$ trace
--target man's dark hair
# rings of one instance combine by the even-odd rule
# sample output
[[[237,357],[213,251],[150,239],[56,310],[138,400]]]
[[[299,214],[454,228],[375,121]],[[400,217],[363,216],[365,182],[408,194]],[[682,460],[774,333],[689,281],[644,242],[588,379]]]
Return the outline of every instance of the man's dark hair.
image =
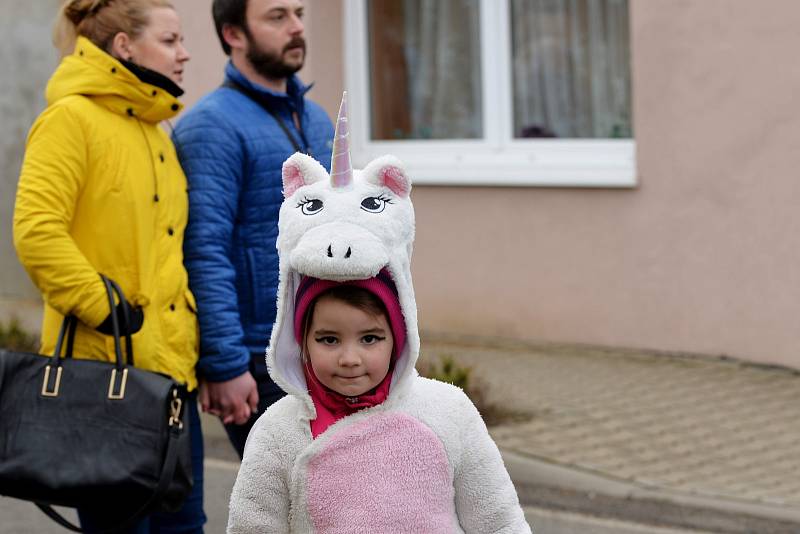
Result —
[[[223,26],[228,25],[241,28],[247,33],[246,16],[247,0],[213,0],[212,9],[212,15],[214,20],[216,31],[222,47],[225,54],[229,56],[231,52],[231,48],[225,40],[223,36]]]

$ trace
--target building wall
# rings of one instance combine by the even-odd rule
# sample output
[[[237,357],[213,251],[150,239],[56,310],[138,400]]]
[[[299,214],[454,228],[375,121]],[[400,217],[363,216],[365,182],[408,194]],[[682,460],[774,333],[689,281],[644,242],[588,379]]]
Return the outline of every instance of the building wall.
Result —
[[[800,65],[796,60],[800,4],[794,0],[672,0],[668,2],[630,0],[634,107],[639,187],[628,190],[551,188],[415,187],[412,197],[417,211],[417,238],[413,263],[421,329],[428,331],[610,345],[717,354],[800,367],[796,349],[800,312],[800,211],[795,207],[800,194],[800,153],[795,146],[800,136],[800,109],[794,104],[800,91]],[[308,0],[309,59],[301,78],[317,82],[310,95],[334,115],[343,87],[342,0]],[[187,70],[187,104],[221,83],[224,60],[210,21],[210,0],[174,0],[185,24],[188,47],[194,56]],[[4,295],[24,293],[25,275],[9,275],[10,232],[3,232],[0,289]],[[46,39],[39,37],[32,46],[41,60],[27,85],[40,91],[52,65]],[[10,217],[8,165],[4,163],[2,214],[4,228]],[[6,32],[20,31],[19,42],[30,40],[29,32],[40,32],[42,23],[27,32],[2,18]],[[26,2],[26,18],[44,19],[45,6]],[[26,128],[33,116],[30,112],[18,121]]]
[[[44,87],[57,62],[57,54],[51,42],[50,31],[59,4],[58,0],[41,0],[34,2],[18,2],[10,0],[0,0],[0,33],[6,37],[0,52],[0,116],[0,215],[0,304],[0,321],[12,315],[19,318],[30,328],[38,328],[39,312],[38,294],[17,259],[13,246],[12,225],[15,194],[27,133],[36,116],[44,107]]]
[[[771,0],[766,3],[743,0],[630,0],[634,107],[639,187],[631,190],[588,189],[416,187],[412,195],[417,213],[417,236],[413,266],[421,326],[423,330],[719,354],[800,367],[796,337],[800,327],[800,222],[798,169],[800,165],[800,109],[795,103],[800,90],[800,64],[796,60],[800,4],[794,0]],[[330,14],[324,27],[315,26],[309,37],[314,59],[333,64],[340,50],[312,47],[315,42],[341,30],[341,17]],[[313,94],[326,102],[335,101],[341,87],[320,82]],[[341,3],[325,1],[328,10]]]

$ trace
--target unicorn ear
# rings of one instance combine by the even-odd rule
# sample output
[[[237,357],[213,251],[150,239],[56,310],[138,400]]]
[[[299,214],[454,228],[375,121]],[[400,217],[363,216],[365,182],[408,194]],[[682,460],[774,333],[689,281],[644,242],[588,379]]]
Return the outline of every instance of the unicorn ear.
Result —
[[[299,188],[328,178],[327,173],[320,163],[308,155],[297,152],[291,156],[283,163],[282,172],[283,190],[284,198],[288,198],[294,194]]]
[[[393,156],[387,155],[376,159],[371,162],[364,168],[363,173],[367,182],[388,188],[400,197],[406,197],[410,194],[411,188],[411,179],[407,176],[402,162]]]

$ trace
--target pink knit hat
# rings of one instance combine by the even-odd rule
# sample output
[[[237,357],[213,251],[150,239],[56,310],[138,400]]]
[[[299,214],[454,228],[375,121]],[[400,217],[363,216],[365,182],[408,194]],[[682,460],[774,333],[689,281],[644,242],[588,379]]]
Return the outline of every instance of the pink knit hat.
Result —
[[[398,297],[396,287],[388,273],[384,268],[373,278],[340,282],[325,280],[304,276],[301,281],[297,290],[295,300],[294,329],[295,337],[299,345],[303,345],[302,334],[304,316],[310,304],[321,294],[331,288],[341,286],[353,286],[365,289],[380,299],[387,311],[389,325],[392,331],[394,343],[393,355],[396,359],[403,350],[406,338],[406,327]]]

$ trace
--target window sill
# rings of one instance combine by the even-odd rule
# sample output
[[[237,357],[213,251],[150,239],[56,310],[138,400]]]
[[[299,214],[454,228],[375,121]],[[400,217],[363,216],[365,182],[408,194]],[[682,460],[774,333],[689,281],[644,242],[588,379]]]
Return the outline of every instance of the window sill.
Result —
[[[631,188],[636,186],[635,142],[631,140],[563,140],[529,141],[513,141],[505,147],[491,147],[482,141],[404,142],[370,142],[361,147],[353,147],[354,167],[361,168],[373,159],[384,154],[393,154],[405,164],[414,184],[421,185],[474,186],[586,187],[609,188]]]

